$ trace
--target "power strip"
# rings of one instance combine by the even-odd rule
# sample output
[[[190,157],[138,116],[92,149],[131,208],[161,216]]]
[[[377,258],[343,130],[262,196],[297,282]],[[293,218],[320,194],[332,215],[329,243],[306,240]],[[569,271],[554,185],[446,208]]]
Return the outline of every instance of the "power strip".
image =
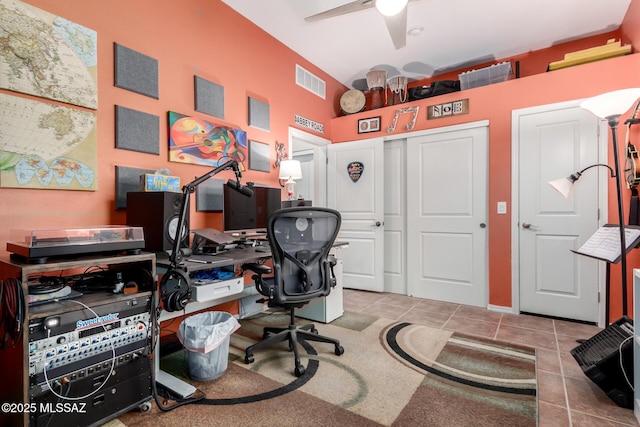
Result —
[[[195,387],[161,370],[158,370],[155,375],[156,377],[156,383],[175,394],[181,398],[186,398],[192,396],[196,391]]]

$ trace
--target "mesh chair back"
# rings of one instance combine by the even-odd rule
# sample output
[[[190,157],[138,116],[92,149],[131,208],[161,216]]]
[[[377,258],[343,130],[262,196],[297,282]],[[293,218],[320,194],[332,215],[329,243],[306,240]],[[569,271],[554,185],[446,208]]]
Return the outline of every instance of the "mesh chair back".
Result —
[[[340,228],[341,218],[339,212],[328,208],[312,207],[294,207],[279,210],[271,214],[268,221],[267,228],[268,239],[271,246],[275,288],[274,303],[281,304],[306,302],[314,298],[328,295],[331,290],[331,272],[328,255]]]

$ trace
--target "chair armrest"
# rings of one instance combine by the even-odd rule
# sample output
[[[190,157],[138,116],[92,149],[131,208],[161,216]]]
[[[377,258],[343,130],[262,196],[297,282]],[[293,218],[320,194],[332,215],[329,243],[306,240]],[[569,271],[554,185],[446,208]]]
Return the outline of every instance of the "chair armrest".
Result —
[[[272,273],[272,269],[268,266],[263,264],[253,263],[246,263],[241,266],[241,267],[243,271],[250,270],[259,275],[268,274]]]
[[[331,279],[330,277],[331,286],[332,288],[336,286],[337,286],[337,280],[335,275],[334,268],[337,264],[337,260],[335,257],[331,256],[327,259],[327,263],[329,264],[331,273]]]

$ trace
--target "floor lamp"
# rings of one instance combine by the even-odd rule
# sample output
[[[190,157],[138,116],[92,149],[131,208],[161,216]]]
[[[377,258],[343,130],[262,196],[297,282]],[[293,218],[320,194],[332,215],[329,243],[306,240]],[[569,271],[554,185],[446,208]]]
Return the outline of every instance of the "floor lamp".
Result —
[[[583,108],[589,111],[598,117],[607,121],[612,133],[612,139],[614,158],[614,164],[616,179],[617,201],[620,238],[621,264],[622,314],[627,315],[627,273],[626,252],[627,254],[622,191],[622,176],[620,166],[619,152],[617,138],[617,130],[620,116],[631,108],[633,104],[640,96],[640,88],[631,88],[606,93],[585,100],[579,105]]]

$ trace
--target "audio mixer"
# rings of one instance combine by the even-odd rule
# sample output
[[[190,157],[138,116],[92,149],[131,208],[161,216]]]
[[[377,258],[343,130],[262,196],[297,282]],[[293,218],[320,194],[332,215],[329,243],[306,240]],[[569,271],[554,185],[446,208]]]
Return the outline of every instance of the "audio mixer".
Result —
[[[98,424],[151,400],[151,374],[148,356],[151,333],[151,297],[149,292],[117,297],[106,294],[103,299],[95,295],[64,301],[65,311],[40,317],[31,317],[29,324],[28,366],[29,378],[29,402],[40,407],[49,407],[62,403],[72,403],[88,410],[83,412],[35,413],[30,414],[30,425],[61,425],[65,423],[88,425]]]

